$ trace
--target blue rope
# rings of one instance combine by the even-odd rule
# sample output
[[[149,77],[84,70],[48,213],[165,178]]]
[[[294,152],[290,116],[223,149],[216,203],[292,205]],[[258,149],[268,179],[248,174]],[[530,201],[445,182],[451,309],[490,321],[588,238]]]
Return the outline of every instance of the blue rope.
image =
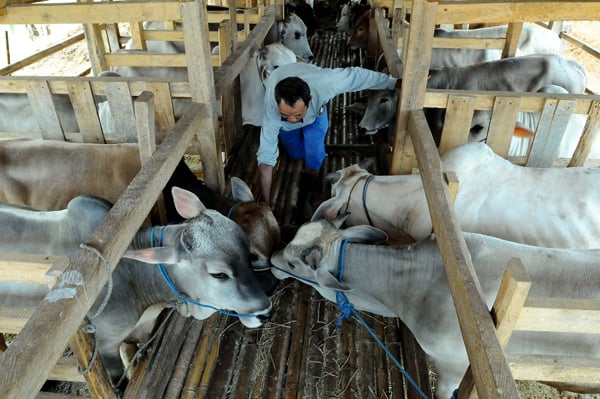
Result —
[[[179,291],[170,277],[168,273],[164,264],[158,262],[157,267],[160,273],[164,280],[171,290],[178,298],[181,302],[186,303],[192,304],[196,306],[207,308],[228,316],[239,317],[256,317],[257,315],[253,314],[235,313],[226,311],[222,309],[215,307],[211,305],[199,303],[186,296]],[[165,226],[162,226],[161,230],[159,235],[158,246],[162,246],[163,234],[165,230]],[[151,239],[151,245],[154,246],[154,227],[152,227],[150,241]]]
[[[410,375],[403,367],[400,362],[396,359],[386,346],[364,320],[356,310],[353,305],[348,299],[344,292],[340,291],[336,291],[336,301],[342,314],[340,316],[336,324],[336,330],[340,326],[343,319],[349,319],[351,315],[354,315],[381,347],[387,355],[394,363],[413,387],[420,395],[423,399],[428,399],[427,395],[423,392]],[[343,280],[345,249],[349,241],[343,239],[340,249],[338,276],[340,283]]]
[[[368,220],[369,224],[369,225],[373,226],[373,224],[368,211],[366,204],[366,198],[367,188],[370,182],[373,177],[373,175],[369,175],[365,181],[364,188],[363,186],[362,200],[363,208]]]
[[[242,201],[239,201],[231,207],[227,215],[228,218],[231,219],[231,216],[237,209],[242,203]]]

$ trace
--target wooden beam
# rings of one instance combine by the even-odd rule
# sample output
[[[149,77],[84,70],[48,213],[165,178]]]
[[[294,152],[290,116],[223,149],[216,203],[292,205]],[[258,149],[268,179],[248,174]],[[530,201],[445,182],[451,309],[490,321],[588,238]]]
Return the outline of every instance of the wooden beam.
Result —
[[[500,24],[509,22],[528,22],[540,20],[552,21],[559,16],[563,20],[569,21],[576,20],[600,20],[600,1],[559,0],[517,1],[478,0],[467,0],[458,2],[450,0],[440,1],[436,24],[475,23],[496,23]]]
[[[106,2],[72,3],[39,4],[25,5],[10,5],[6,7],[7,14],[0,16],[0,24],[70,24],[76,21],[83,24],[96,24],[113,23],[117,21],[148,21],[177,20],[181,18],[179,11],[179,2],[169,1],[128,0],[127,2]]]
[[[515,398],[519,397],[516,385],[495,332],[495,327],[486,304],[483,298],[481,288],[476,276],[470,255],[454,209],[449,205],[451,201],[448,189],[442,178],[442,164],[422,109],[409,112],[408,130],[414,146],[434,229],[436,241],[442,255],[445,270],[471,367],[477,371],[474,375],[475,385],[480,398]]]
[[[61,291],[55,291],[55,300],[46,300],[42,302],[13,343],[0,357],[0,397],[17,399],[34,397],[42,386],[50,370],[60,357],[70,337],[78,327],[96,299],[107,281],[107,272],[103,261],[90,251],[81,250],[75,261],[71,263],[63,275],[77,276],[79,283],[74,285],[72,279],[61,278],[57,284],[58,289],[68,287],[72,295],[59,295]],[[173,130],[158,148],[149,162],[145,164],[107,215],[102,223],[87,243],[102,252],[112,271],[146,217],[159,194],[165,185],[195,134],[206,129],[212,123],[207,118],[206,106],[193,102],[188,111],[178,122]],[[40,335],[40,331],[46,332]]]

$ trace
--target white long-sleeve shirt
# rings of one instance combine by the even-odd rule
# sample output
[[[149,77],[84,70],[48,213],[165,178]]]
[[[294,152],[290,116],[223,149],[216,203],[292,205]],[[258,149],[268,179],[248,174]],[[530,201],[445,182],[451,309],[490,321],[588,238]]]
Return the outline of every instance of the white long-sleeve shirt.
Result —
[[[358,67],[332,69],[319,67],[312,64],[300,63],[292,63],[280,67],[272,72],[267,80],[264,102],[264,115],[257,158],[259,164],[275,165],[279,154],[278,149],[278,136],[280,129],[287,131],[297,129],[312,124],[318,115],[320,108],[332,98],[343,93],[371,89],[393,89],[397,79],[389,75]],[[307,112],[301,122],[291,123],[282,119],[274,93],[277,83],[287,77],[299,77],[308,84],[312,98],[309,103]]]

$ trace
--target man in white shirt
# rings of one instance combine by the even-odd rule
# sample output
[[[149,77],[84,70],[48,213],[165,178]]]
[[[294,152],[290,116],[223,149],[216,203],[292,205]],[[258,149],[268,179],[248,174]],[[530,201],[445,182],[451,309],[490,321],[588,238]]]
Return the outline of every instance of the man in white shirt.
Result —
[[[327,102],[335,96],[343,93],[371,89],[394,89],[400,82],[395,77],[363,68],[357,67],[329,69],[303,63],[292,63],[280,67],[272,72],[267,81],[264,102],[264,115],[257,158],[259,169],[262,199],[270,206],[270,194],[273,170],[278,158],[278,138],[292,160],[303,159],[305,163],[300,182],[297,206],[294,216],[294,222],[299,225],[302,221],[302,212],[309,198],[310,192],[325,158],[325,138],[328,128]]]

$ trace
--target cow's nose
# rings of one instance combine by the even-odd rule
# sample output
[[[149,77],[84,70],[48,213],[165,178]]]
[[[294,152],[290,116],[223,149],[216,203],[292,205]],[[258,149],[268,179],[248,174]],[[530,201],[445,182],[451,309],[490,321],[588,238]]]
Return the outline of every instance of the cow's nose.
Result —
[[[257,316],[257,319],[263,324],[269,321],[271,321],[270,320],[272,316],[272,311],[269,311],[269,312],[265,314],[261,314]]]
[[[311,55],[311,56],[308,57],[308,61],[311,62],[312,62],[314,58],[315,57]]]

